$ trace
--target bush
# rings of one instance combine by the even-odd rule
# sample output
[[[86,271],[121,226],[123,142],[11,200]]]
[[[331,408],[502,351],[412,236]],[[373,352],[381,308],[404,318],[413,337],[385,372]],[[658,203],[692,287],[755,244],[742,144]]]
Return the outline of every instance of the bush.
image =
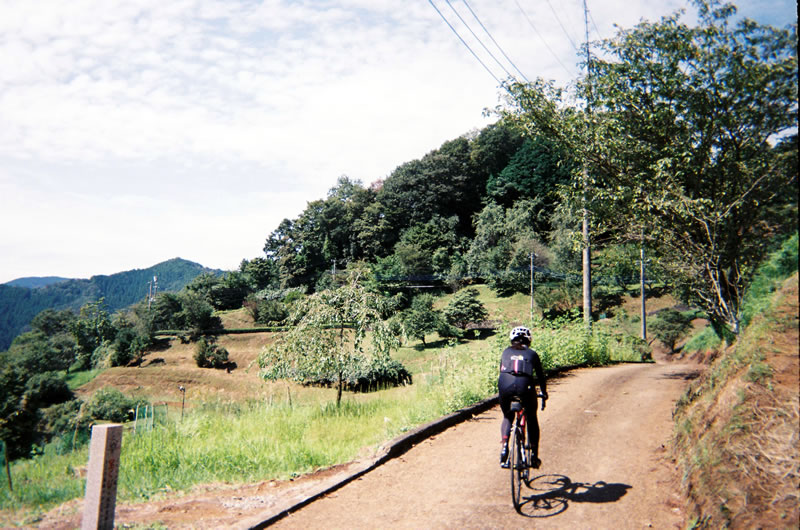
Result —
[[[688,333],[691,328],[691,319],[680,312],[673,309],[668,308],[658,312],[657,316],[650,325],[650,328],[656,338],[658,338],[669,349],[672,354],[675,350],[675,344]]]
[[[86,404],[85,408],[85,412],[87,416],[95,420],[104,420],[114,422],[124,422],[129,420],[133,411],[138,403],[138,401],[127,397],[114,387],[106,387],[100,389],[94,393]]]
[[[443,311],[443,314],[448,323],[465,330],[468,324],[475,322],[482,322],[488,317],[488,313],[481,301],[479,299],[479,293],[477,289],[473,288],[466,288],[456,293],[454,297]]]
[[[348,375],[347,382],[347,386],[348,390],[364,392],[392,386],[398,386],[412,384],[412,376],[402,363],[393,359],[388,355],[384,356],[376,356],[370,361],[365,362],[356,372]]]
[[[205,368],[221,368],[226,366],[228,362],[228,352],[225,348],[218,345],[213,341],[204,337],[199,340],[196,346],[194,355],[194,359],[198,367]]]
[[[24,396],[27,408],[39,408],[61,403],[70,400],[74,397],[72,392],[63,376],[53,372],[47,372],[40,374],[36,374],[28,379]]]

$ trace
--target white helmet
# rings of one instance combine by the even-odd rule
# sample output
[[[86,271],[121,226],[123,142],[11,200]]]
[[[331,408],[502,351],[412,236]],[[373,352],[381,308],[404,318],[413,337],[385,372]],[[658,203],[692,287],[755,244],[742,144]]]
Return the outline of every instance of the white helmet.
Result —
[[[511,330],[509,337],[510,341],[514,341],[521,337],[525,339],[529,344],[531,340],[531,333],[529,329],[523,326],[519,326]]]

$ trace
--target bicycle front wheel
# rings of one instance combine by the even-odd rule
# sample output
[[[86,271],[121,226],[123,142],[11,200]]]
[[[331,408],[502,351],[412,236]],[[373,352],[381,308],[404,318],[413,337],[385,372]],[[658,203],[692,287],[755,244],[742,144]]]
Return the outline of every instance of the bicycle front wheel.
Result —
[[[521,493],[523,481],[523,474],[525,471],[522,459],[523,443],[518,428],[515,428],[512,432],[512,438],[510,441],[509,467],[511,475],[511,485],[512,501],[516,510],[520,512],[521,500]]]

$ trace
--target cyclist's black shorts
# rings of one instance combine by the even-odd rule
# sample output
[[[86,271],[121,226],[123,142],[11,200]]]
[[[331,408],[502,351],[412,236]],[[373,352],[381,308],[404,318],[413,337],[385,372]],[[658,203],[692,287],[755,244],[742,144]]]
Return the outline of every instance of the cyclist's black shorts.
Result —
[[[509,416],[510,405],[514,396],[518,396],[524,408],[535,416],[537,403],[536,398],[536,390],[533,377],[527,376],[514,375],[509,373],[501,373],[498,380],[498,386],[501,409],[505,416]]]

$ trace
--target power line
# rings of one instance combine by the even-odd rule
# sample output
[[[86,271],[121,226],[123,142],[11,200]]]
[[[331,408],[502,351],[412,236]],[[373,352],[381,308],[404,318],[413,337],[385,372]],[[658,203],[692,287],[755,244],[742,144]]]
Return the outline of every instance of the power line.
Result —
[[[602,36],[599,29],[596,24],[590,11],[589,13],[589,18],[598,36],[598,38],[602,39]]]
[[[504,84],[500,80],[486,65],[459,34],[433,2],[432,0],[428,0],[430,4],[437,12],[440,16],[461,42],[470,52],[473,56],[483,67],[496,81],[500,85]]]
[[[462,23],[469,31],[472,35],[489,55],[500,67],[506,74],[510,78],[514,77],[496,57],[492,53],[483,42],[475,33],[471,28],[464,20],[455,8],[451,4],[450,0],[444,0],[457,17]]]
[[[520,75],[526,82],[529,82],[528,78],[525,75],[508,56],[500,45],[496,41],[477,15],[473,10],[467,1],[467,0],[462,1],[478,23],[505,58]]]
[[[546,2],[553,14],[556,20],[569,41],[575,50],[578,51],[578,47],[567,31],[560,19],[556,11],[551,4],[550,0],[546,0]]]
[[[514,0],[518,8],[525,18],[528,23],[532,28],[540,39],[556,60],[568,74],[570,76],[574,75],[563,63],[558,56],[552,49],[542,35],[538,30],[522,7],[517,0]]]

